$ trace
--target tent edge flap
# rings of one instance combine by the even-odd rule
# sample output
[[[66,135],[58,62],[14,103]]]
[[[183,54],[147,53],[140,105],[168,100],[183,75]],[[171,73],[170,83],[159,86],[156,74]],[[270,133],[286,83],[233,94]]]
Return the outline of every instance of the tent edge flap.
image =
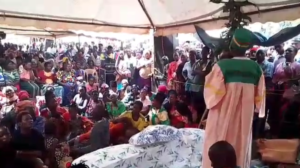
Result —
[[[214,19],[203,21],[191,23],[187,23],[182,25],[175,25],[167,27],[157,27],[156,30],[155,36],[165,36],[174,34],[179,33],[196,33],[195,26],[196,25],[206,30],[211,30],[224,28],[226,23],[229,21],[224,18],[220,19]],[[257,13],[249,14],[252,20],[252,24],[255,23],[259,22],[263,23],[272,22],[279,22],[287,20],[294,20],[299,19],[300,13],[300,3],[298,4],[283,8],[275,8],[272,10],[265,12],[267,11],[260,12],[262,13]]]

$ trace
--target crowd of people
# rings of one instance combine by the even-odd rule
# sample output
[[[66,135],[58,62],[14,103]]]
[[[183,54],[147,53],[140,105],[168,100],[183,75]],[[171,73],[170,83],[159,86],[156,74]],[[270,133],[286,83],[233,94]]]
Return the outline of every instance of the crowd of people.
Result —
[[[296,60],[296,56],[300,47],[300,42],[295,42],[293,46],[277,45],[273,47],[275,54],[269,56],[264,48],[256,47],[249,50],[250,47],[232,46],[230,54],[224,52],[217,58],[208,47],[203,47],[198,53],[195,49],[182,50],[178,47],[174,52],[173,58],[163,57],[165,67],[163,73],[166,80],[166,85],[159,85],[156,92],[152,91],[154,75],[153,70],[154,60],[151,50],[137,51],[128,50],[122,51],[114,51],[113,47],[93,44],[82,48],[70,45],[67,49],[61,50],[52,48],[42,51],[34,46],[25,51],[12,44],[2,46],[2,54],[0,58],[1,70],[0,85],[2,85],[0,127],[0,163],[1,167],[12,167],[24,162],[52,168],[61,167],[70,167],[73,160],[83,155],[109,146],[128,143],[130,137],[142,131],[150,125],[170,125],[176,128],[198,128],[203,125],[206,130],[204,148],[203,167],[222,164],[226,167],[234,168],[238,165],[244,167],[249,164],[247,143],[253,129],[253,138],[266,137],[266,124],[271,128],[267,135],[273,138],[299,138],[299,123],[298,118],[299,102],[297,98],[299,83],[297,77],[300,73],[300,64]],[[222,151],[229,152],[234,158],[229,158],[228,162],[215,162],[222,152],[213,157],[210,151]],[[113,65],[114,73],[108,78],[104,78],[100,75],[105,71],[108,65]],[[45,101],[37,105],[37,98],[42,95]],[[209,110],[207,118],[204,113],[205,109]],[[236,151],[236,156],[232,153],[232,149]],[[254,115],[254,111],[260,114]]]
[[[113,145],[127,143],[131,136],[141,131],[149,125],[155,125],[159,124],[170,125],[178,128],[197,127],[197,116],[195,110],[179,98],[177,91],[163,85],[159,86],[156,93],[152,92],[151,83],[153,59],[150,50],[143,53],[134,53],[129,50],[115,53],[110,45],[104,49],[100,43],[98,49],[95,45],[91,50],[91,56],[84,57],[84,51],[80,48],[73,56],[68,54],[72,47],[64,53],[57,51],[55,59],[46,59],[43,52],[39,51],[32,53],[19,50],[13,45],[6,45],[0,61],[2,75],[1,116],[0,143],[1,163],[6,167],[14,167],[14,159],[28,160],[34,163],[40,163],[52,168],[70,165],[72,160],[90,152]],[[100,75],[100,71],[106,63],[115,65],[115,78],[107,84]],[[36,98],[43,96],[45,101],[37,105]]]

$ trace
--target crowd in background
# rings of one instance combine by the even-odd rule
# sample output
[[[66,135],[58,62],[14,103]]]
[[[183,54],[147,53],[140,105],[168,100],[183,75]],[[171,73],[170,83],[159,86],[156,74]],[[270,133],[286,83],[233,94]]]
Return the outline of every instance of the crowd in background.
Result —
[[[166,79],[166,85],[158,85],[157,92],[153,92],[153,82],[157,78],[153,72],[154,59],[151,51],[146,49],[136,50],[116,50],[111,46],[93,43],[89,45],[50,46],[46,49],[41,46],[32,45],[26,49],[12,44],[1,45],[1,52],[0,61],[1,67],[0,84],[2,88],[0,131],[0,158],[4,158],[5,162],[0,163],[7,167],[11,167],[20,162],[12,162],[17,159],[51,167],[60,167],[85,154],[108,146],[128,143],[129,138],[150,125],[160,124],[173,126],[177,128],[197,128],[206,108],[203,92],[204,92],[205,78],[211,71],[217,60],[231,57],[225,53],[217,58],[209,48],[203,47],[199,50],[188,48],[183,49],[177,48],[174,52],[173,61],[169,63],[169,57],[163,57],[164,66],[163,77],[158,80]],[[262,121],[271,127],[270,133],[273,137],[288,138],[298,138],[300,134],[296,131],[299,127],[298,120],[299,103],[287,92],[288,86],[299,87],[298,80],[293,80],[294,77],[300,74],[300,64],[297,59],[297,54],[300,47],[300,42],[295,41],[293,46],[277,45],[268,49],[257,47],[252,48],[245,55],[258,63],[263,71],[267,90],[266,110],[268,114]],[[259,120],[254,119],[254,137],[265,136],[265,124],[255,124]],[[107,78],[105,72],[108,66],[113,66],[113,73]],[[39,96],[44,97],[44,102],[37,105],[36,101]],[[281,120],[289,121],[288,123],[278,124]],[[225,142],[221,145],[229,146]]]
[[[197,116],[195,111],[179,98],[176,91],[163,85],[159,86],[157,92],[152,92],[153,62],[152,52],[147,50],[137,52],[129,50],[121,51],[114,51],[112,46],[108,46],[104,49],[102,45],[88,46],[89,50],[86,55],[84,49],[71,46],[67,50],[61,51],[56,49],[54,53],[48,53],[52,50],[42,51],[32,46],[25,51],[17,46],[10,44],[5,44],[0,58],[1,68],[1,83],[2,87],[1,104],[1,127],[0,131],[1,137],[1,155],[7,151],[12,154],[1,156],[5,161],[0,164],[11,168],[15,164],[14,159],[21,159],[34,162],[38,162],[49,167],[57,167],[71,163],[73,159],[96,150],[112,145],[127,143],[131,136],[141,131],[149,125],[165,124],[174,126],[178,128],[191,127],[197,127]],[[113,65],[115,71],[107,82],[101,75],[101,70],[105,69],[107,65]],[[45,101],[37,102],[39,97],[43,97]]]

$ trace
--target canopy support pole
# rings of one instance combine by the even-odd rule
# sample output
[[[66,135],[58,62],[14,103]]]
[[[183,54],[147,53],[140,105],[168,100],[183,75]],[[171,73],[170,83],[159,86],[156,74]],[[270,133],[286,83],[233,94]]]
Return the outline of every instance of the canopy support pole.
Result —
[[[148,19],[150,23],[152,28],[155,29],[154,23],[153,22],[151,18],[144,5],[142,1],[143,0],[138,0],[139,3],[144,12]]]
[[[152,50],[152,58],[155,52],[154,45],[154,34],[156,30],[155,26],[151,18],[144,5],[142,1],[143,0],[138,0],[139,3],[141,7],[148,19],[151,25],[152,29],[152,31],[148,32],[151,34],[149,34],[151,37],[151,44],[153,45]],[[156,91],[156,88],[154,82],[155,84],[154,73],[154,67],[155,69],[154,63],[151,68],[152,70],[152,75],[151,80],[152,90]],[[155,63],[155,57],[153,58],[154,60]]]

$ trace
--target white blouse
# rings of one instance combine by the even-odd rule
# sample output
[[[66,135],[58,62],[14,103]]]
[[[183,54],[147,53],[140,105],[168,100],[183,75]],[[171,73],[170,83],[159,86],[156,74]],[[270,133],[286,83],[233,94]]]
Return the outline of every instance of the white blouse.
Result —
[[[80,94],[76,94],[74,98],[73,97],[73,101],[78,105],[76,106],[80,109],[82,109],[86,108],[88,101],[88,99],[82,99],[82,97],[80,97]]]

